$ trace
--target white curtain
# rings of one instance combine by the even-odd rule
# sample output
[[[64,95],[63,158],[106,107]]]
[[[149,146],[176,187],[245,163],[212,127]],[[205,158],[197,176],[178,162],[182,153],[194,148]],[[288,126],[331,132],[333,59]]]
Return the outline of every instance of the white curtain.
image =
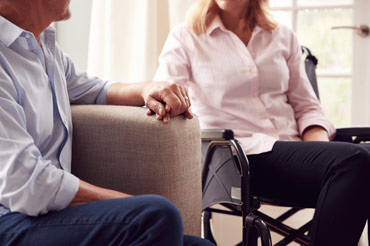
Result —
[[[151,80],[157,67],[157,60],[170,29],[174,26],[184,21],[186,12],[189,7],[195,0],[93,0],[90,33],[90,37],[88,61],[88,72],[108,80],[130,82]]]

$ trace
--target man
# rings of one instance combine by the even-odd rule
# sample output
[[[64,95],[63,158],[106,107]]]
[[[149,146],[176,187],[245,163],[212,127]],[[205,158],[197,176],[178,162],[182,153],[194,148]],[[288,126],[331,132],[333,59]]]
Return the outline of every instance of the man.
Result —
[[[150,114],[155,113],[158,119],[167,123],[171,117],[182,113],[191,120],[192,116],[189,110],[190,103],[186,92],[183,87],[167,83],[145,83],[135,84],[119,83],[111,84],[77,71],[69,57],[64,54],[55,43],[55,32],[49,26],[52,22],[70,18],[69,0],[0,0],[0,168],[0,245],[159,245],[211,245],[209,242],[195,237],[183,236],[181,216],[173,204],[164,198],[150,195],[134,197],[117,191],[101,188],[80,180],[70,173],[71,167],[71,136],[72,128],[70,104],[110,104],[147,106]]]

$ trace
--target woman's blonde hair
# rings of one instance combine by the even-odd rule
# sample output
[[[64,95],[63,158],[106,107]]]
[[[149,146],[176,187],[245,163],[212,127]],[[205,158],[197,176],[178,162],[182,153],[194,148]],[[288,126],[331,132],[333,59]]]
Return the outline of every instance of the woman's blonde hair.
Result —
[[[214,0],[198,0],[198,2],[188,11],[186,21],[188,26],[198,35],[205,33],[208,27],[214,18],[218,14],[220,10],[218,6]],[[263,29],[267,31],[271,31],[277,29],[278,25],[273,19],[270,14],[269,9],[269,0],[250,0],[248,9],[246,14],[245,19],[246,28],[251,31],[258,25]]]

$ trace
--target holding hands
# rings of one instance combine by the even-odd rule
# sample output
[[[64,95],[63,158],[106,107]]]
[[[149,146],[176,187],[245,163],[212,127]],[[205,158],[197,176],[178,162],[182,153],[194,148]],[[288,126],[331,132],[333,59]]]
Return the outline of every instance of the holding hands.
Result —
[[[148,109],[147,115],[156,114],[158,120],[163,120],[164,123],[168,123],[171,117],[182,114],[188,119],[192,119],[193,115],[190,110],[191,103],[186,89],[181,85],[175,83],[161,82],[146,82],[142,83],[116,83],[111,86],[107,94],[107,104],[116,105],[141,106],[145,105]]]
[[[161,82],[156,83],[150,84],[144,88],[143,93],[143,97],[145,105],[148,109],[147,115],[150,115],[155,113],[158,120],[163,120],[164,123],[168,123],[171,116],[175,116],[183,113],[186,118],[191,119],[193,118],[190,108],[191,104],[186,89],[181,85],[173,83]]]

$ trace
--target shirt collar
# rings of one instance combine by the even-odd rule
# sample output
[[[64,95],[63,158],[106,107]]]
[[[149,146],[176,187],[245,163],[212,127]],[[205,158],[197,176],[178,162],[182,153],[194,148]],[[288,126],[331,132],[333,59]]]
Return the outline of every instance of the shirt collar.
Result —
[[[209,37],[216,29],[219,29],[225,32],[228,31],[226,27],[224,25],[219,15],[216,15],[207,29],[206,33]],[[253,31],[253,32],[252,36],[256,34],[262,30],[262,28],[258,26],[256,26]]]
[[[8,47],[14,43],[20,36],[27,37],[32,36],[34,35],[30,32],[26,31],[12,23],[6,19],[4,17],[0,16],[0,42],[4,43],[7,47]],[[41,33],[41,39],[51,41],[52,45],[55,41],[56,37],[55,29],[53,27],[49,26]]]
[[[206,33],[209,37],[216,29],[221,29],[222,31],[226,31],[226,29],[220,17],[218,16],[220,15],[216,15],[211,22],[211,23],[207,29]]]
[[[0,16],[0,31],[1,29],[0,36],[0,41],[6,45],[8,47],[24,32],[26,32],[24,30],[12,23],[6,19],[4,17]]]

